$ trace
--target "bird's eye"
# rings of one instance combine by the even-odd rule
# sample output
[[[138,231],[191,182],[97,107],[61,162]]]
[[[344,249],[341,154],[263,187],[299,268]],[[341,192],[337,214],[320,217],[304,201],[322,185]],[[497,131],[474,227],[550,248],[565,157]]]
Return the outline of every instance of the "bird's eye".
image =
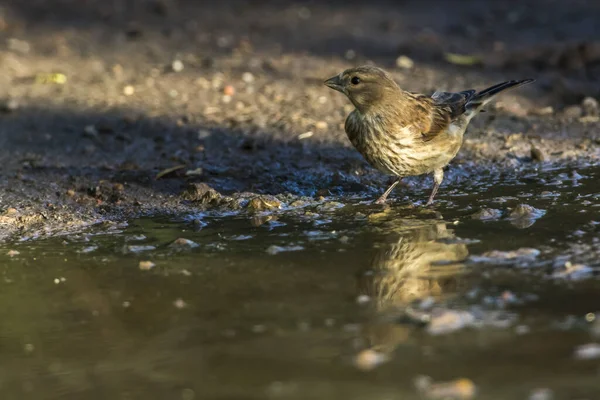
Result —
[[[359,77],[355,76],[351,78],[351,83],[354,85],[358,85],[360,82],[361,81]]]

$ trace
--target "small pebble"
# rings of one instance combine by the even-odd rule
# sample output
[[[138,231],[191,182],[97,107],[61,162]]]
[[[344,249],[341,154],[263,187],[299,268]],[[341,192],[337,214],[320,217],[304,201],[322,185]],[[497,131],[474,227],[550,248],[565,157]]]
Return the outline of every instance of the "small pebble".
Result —
[[[396,66],[403,69],[412,69],[414,66],[414,61],[410,58],[404,55],[400,55],[396,60]]]
[[[20,254],[20,252],[16,250],[9,250],[7,253],[7,254],[9,257],[13,257]]]
[[[172,63],[171,67],[174,72],[179,72],[183,71],[184,67],[184,65],[182,61],[180,60],[174,60]]]
[[[366,349],[357,354],[354,360],[354,365],[359,369],[365,371],[369,371],[384,363],[389,360],[388,356],[384,354],[371,349]]]
[[[584,116],[596,117],[600,116],[600,106],[598,102],[595,98],[591,97],[585,97],[581,104],[583,111]]]
[[[180,299],[176,299],[173,304],[176,308],[181,309],[187,307],[187,304],[183,299],[179,298]]]
[[[358,304],[366,304],[370,302],[371,300],[371,298],[367,295],[359,295],[356,300]]]
[[[135,93],[135,89],[134,86],[130,85],[128,85],[123,88],[123,94],[127,96],[131,96]]]
[[[140,270],[145,270],[143,271],[149,270],[155,267],[155,263],[154,263],[151,261],[140,261],[138,266]]]
[[[528,400],[552,400],[554,397],[552,390],[551,390],[547,388],[537,388],[532,391],[529,396]]]
[[[476,321],[474,315],[466,311],[461,311],[438,309],[431,313],[429,323],[426,329],[430,335],[438,335],[451,333],[470,326]]]
[[[223,94],[230,97],[234,95],[235,93],[235,89],[234,87],[230,85],[226,85],[223,90]]]
[[[249,84],[254,82],[255,78],[253,74],[249,72],[244,72],[242,75],[242,79],[245,83]]]
[[[500,210],[488,208],[484,208],[473,214],[471,216],[472,220],[473,219],[485,221],[501,219],[502,213]]]

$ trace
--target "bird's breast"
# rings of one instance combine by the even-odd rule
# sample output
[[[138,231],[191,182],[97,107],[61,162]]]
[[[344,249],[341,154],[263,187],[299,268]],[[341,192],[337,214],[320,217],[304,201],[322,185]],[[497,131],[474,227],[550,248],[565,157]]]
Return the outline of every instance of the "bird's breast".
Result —
[[[359,116],[353,113],[349,115],[346,124],[346,132],[352,144],[372,166],[384,173],[399,176],[411,176],[424,174],[447,165],[456,154],[462,141],[462,135],[458,135],[442,133],[432,140],[424,142],[420,136],[420,132],[416,132],[412,126],[401,127],[386,122],[376,116],[372,117]]]

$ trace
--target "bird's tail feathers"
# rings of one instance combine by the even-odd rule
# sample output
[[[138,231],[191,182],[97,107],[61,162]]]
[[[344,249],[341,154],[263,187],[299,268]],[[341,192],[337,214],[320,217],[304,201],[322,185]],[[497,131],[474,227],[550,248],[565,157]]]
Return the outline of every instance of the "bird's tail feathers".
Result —
[[[474,116],[478,112],[498,94],[509,89],[513,89],[536,81],[533,79],[526,79],[524,80],[512,80],[497,84],[477,93],[469,100],[465,106],[466,114],[470,114],[470,116]]]

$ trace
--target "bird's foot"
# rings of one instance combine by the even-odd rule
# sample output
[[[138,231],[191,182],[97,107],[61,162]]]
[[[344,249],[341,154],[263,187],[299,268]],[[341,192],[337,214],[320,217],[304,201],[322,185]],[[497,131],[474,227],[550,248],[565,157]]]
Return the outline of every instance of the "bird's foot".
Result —
[[[372,204],[377,205],[385,205],[387,201],[387,196],[382,196],[375,200],[374,200]]]

